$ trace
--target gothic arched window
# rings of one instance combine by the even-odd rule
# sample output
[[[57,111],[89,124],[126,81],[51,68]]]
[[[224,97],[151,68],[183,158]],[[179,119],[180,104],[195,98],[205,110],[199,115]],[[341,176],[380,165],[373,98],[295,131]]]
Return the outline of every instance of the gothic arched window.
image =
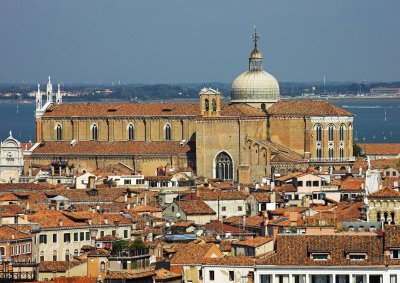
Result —
[[[167,123],[164,127],[165,133],[165,139],[166,141],[170,141],[171,139],[171,126],[168,124]]]
[[[214,111],[218,110],[217,109],[216,99],[214,97],[212,100],[212,110]]]
[[[62,128],[60,124],[57,124],[56,129],[56,140],[58,141],[62,140]]]
[[[92,127],[91,132],[92,130],[92,140],[98,140],[98,126],[95,124],[93,124]]]
[[[54,249],[52,259],[53,261],[57,261],[57,251],[55,250]]]
[[[70,259],[70,253],[68,248],[65,252],[65,261],[69,261]]]
[[[344,137],[345,125],[342,124],[340,127],[340,134],[339,132],[340,139],[339,137],[340,141],[344,141]]]
[[[227,180],[232,180],[233,178],[233,163],[231,158],[226,152],[222,152],[217,155],[215,162],[216,166],[215,167],[215,174],[216,178]]]
[[[129,124],[127,129],[128,131],[128,140],[133,141],[135,139],[134,136],[134,128],[132,124]]]
[[[209,111],[209,100],[207,99],[206,98],[204,102],[205,104],[205,111]]]
[[[316,158],[322,158],[322,127],[319,123],[315,128],[316,134]]]
[[[332,141],[333,143],[334,139],[334,127],[333,125],[329,125],[328,130],[328,141]]]

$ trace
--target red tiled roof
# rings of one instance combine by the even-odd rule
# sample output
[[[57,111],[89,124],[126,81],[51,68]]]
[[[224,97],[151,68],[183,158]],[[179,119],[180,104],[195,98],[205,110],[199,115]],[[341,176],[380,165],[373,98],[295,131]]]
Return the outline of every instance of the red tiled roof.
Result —
[[[264,259],[259,260],[256,264],[269,265],[309,266],[334,266],[375,265],[384,265],[383,248],[383,238],[375,235],[302,235],[288,235],[278,234],[276,241],[276,252],[274,256]],[[364,261],[355,261],[348,258],[347,255],[350,252],[360,252],[368,254]],[[313,260],[309,254],[314,253],[330,253],[328,260]]]
[[[18,230],[13,227],[9,226],[0,226],[0,241],[9,241],[13,239],[30,239],[31,237],[31,235],[22,232]]]
[[[67,270],[72,268],[83,263],[84,262],[76,261],[41,261],[39,264],[39,271],[42,272],[66,272]]]
[[[242,241],[232,242],[231,245],[236,246],[243,246],[254,247],[258,247],[274,240],[272,238],[264,237],[256,237],[252,239],[247,239]]]
[[[106,117],[113,116],[136,117],[152,117],[156,116],[160,117],[183,116],[189,116],[193,117],[200,116],[200,104],[182,104],[160,103],[156,104],[146,103],[144,104],[64,104],[54,105],[48,108],[43,117]],[[235,117],[250,116],[265,116],[265,113],[260,109],[255,108],[245,104],[224,104],[221,108],[221,116]]]
[[[334,105],[324,101],[304,100],[280,100],[272,105],[268,110],[269,115],[282,115],[305,116],[307,117],[312,116],[353,116],[353,114],[349,112]]]
[[[199,190],[198,193],[198,197],[203,200],[206,201],[224,200],[245,200],[248,196],[248,194],[242,191],[235,190],[227,191],[219,191],[203,190]]]
[[[242,228],[226,224],[225,224],[220,221],[216,220],[212,220],[210,223],[205,225],[207,229],[211,230],[217,233],[218,234],[230,233],[235,234],[243,234],[250,233],[250,231],[248,231]]]
[[[367,196],[370,199],[389,199],[393,198],[398,199],[400,198],[400,192],[390,188],[383,188]]]
[[[151,141],[147,142],[141,141],[115,141],[111,142],[105,141],[78,141],[72,147],[68,141],[45,141],[33,151],[32,155],[73,155],[77,154],[82,155],[135,155],[174,154],[172,155],[187,153],[194,149],[190,142],[182,146],[181,147],[180,142],[166,141]]]
[[[176,202],[176,205],[187,215],[214,215],[217,213],[212,209],[203,201],[199,200],[194,200],[196,201],[180,201]]]
[[[400,143],[362,143],[358,144],[361,148],[364,154],[371,155],[396,155],[400,154]]]

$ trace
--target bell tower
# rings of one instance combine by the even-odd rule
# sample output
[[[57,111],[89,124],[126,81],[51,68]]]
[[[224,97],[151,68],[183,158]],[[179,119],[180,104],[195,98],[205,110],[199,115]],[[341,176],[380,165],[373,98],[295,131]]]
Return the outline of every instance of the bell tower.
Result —
[[[205,117],[211,117],[220,116],[221,114],[221,93],[217,90],[211,89],[213,88],[202,88],[200,92],[200,105],[201,115]]]

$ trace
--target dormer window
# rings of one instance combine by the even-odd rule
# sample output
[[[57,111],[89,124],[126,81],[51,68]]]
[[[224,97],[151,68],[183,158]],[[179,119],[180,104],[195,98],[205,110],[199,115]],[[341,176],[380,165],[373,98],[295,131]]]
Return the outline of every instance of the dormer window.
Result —
[[[364,253],[349,253],[348,255],[348,259],[355,261],[364,261],[366,258],[366,254]]]
[[[329,253],[311,253],[310,257],[312,258],[310,259],[317,260],[328,260],[329,258]]]

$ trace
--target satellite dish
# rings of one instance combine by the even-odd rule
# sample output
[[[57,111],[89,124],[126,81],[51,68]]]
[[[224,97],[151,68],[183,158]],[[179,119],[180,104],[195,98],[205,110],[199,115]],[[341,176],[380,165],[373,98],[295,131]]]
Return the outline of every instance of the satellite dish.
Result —
[[[220,241],[221,239],[220,235],[217,235],[216,238],[216,240]]]
[[[177,214],[176,212],[176,217],[179,218],[180,218],[181,214],[178,212]]]

